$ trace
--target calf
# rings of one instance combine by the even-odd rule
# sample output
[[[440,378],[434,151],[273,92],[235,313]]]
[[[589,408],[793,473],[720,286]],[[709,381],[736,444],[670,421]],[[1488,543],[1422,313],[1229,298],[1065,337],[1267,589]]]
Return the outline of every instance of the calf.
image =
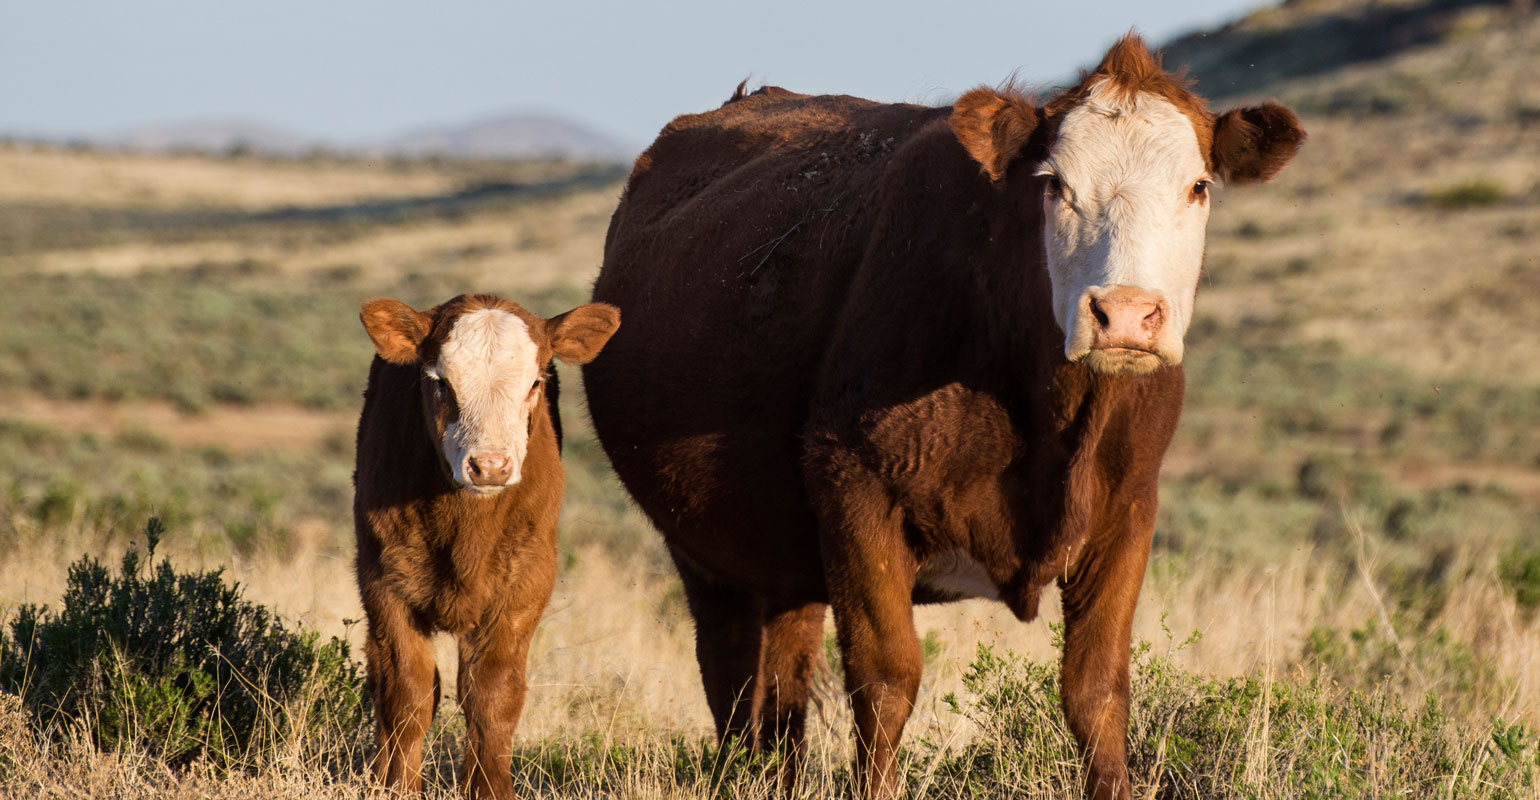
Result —
[[[462,295],[423,313],[395,300],[375,299],[362,305],[361,320],[376,348],[358,432],[355,483],[356,573],[369,627],[365,650],[377,721],[376,779],[389,786],[417,790],[421,787],[421,741],[436,709],[439,681],[429,637],[440,629],[455,634],[459,647],[458,691],[467,715],[468,740],[461,785],[469,796],[509,797],[513,792],[509,768],[511,741],[525,699],[527,647],[553,589],[556,567],[556,524],[564,486],[553,356],[573,365],[589,363],[619,325],[615,307],[592,303],[546,321],[510,301],[487,295]]]

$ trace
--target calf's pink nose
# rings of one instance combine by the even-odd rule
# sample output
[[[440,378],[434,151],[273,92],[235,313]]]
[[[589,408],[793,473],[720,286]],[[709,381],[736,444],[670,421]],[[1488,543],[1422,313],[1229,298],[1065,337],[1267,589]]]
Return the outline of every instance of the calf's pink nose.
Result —
[[[1162,296],[1132,286],[1116,285],[1090,293],[1088,306],[1092,317],[1092,349],[1125,348],[1154,350],[1166,317],[1167,302]]]
[[[468,459],[469,475],[473,484],[480,486],[500,486],[506,484],[511,474],[512,462],[506,455],[488,453],[473,455]]]

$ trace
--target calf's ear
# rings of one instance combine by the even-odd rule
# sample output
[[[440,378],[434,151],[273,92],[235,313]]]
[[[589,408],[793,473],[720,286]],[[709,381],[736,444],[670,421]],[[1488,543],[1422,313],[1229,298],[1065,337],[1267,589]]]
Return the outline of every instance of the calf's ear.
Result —
[[[1011,162],[1025,150],[1041,120],[1041,112],[1023,97],[1006,95],[988,88],[977,88],[961,96],[954,105],[950,121],[955,136],[972,158],[979,163],[992,182],[1000,180]]]
[[[1306,134],[1295,114],[1286,106],[1270,101],[1262,105],[1230,110],[1216,120],[1211,158],[1218,176],[1228,184],[1243,184],[1269,180],[1288,164],[1306,138]]]
[[[547,321],[546,327],[554,354],[564,362],[573,365],[583,365],[593,360],[620,325],[620,310],[614,306],[602,303],[595,303],[581,306]]]
[[[431,328],[432,318],[396,300],[380,298],[367,301],[362,305],[360,318],[380,357],[390,363],[400,365],[408,365],[418,361],[418,347],[428,334]]]

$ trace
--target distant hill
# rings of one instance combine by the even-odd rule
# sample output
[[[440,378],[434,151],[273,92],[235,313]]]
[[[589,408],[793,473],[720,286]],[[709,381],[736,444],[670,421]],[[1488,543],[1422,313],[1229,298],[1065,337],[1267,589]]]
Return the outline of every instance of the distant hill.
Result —
[[[391,139],[382,148],[388,152],[411,156],[440,155],[459,157],[520,159],[546,157],[560,157],[576,160],[618,161],[632,159],[640,149],[595,131],[570,119],[550,114],[518,113],[488,118],[459,125],[424,128]]]
[[[514,112],[464,123],[422,127],[382,139],[367,141],[331,141],[252,120],[236,119],[198,120],[141,127],[99,137],[85,137],[85,141],[104,147],[154,153],[187,152],[225,153],[239,149],[267,155],[296,156],[320,148],[343,152],[362,152],[387,155],[506,159],[561,158],[577,161],[624,162],[634,157],[641,149],[599,132],[575,120],[550,113]]]

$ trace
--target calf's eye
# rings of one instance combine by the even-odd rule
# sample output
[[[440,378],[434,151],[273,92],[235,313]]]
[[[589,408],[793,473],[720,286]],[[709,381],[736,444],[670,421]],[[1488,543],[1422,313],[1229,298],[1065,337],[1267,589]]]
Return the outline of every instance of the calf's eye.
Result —
[[[1199,180],[1193,185],[1192,194],[1195,199],[1206,195],[1210,182],[1206,180]]]

